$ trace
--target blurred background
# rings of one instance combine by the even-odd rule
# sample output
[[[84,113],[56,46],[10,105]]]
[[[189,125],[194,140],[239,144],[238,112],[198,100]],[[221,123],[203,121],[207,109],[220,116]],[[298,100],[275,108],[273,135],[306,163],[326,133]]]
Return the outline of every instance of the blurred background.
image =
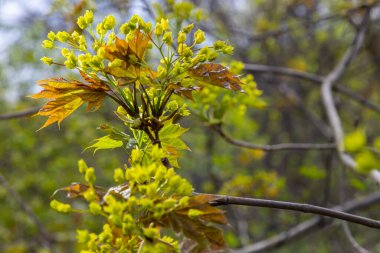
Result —
[[[253,74],[258,87],[264,94],[254,100],[223,101],[223,91],[210,98],[210,110],[207,117],[200,117],[198,107],[190,105],[194,113],[181,123],[192,130],[183,137],[192,151],[182,153],[180,173],[190,180],[198,192],[215,193],[309,203],[324,206],[336,206],[346,201],[363,198],[378,190],[378,185],[366,175],[347,170],[342,181],[340,164],[333,150],[286,150],[275,152],[237,147],[228,143],[215,131],[208,126],[219,122],[230,137],[256,144],[301,143],[328,143],[333,141],[321,100],[318,82],[280,74],[267,69],[261,70],[258,65],[285,67],[292,70],[312,73],[320,77],[326,76],[337,63],[353,40],[363,13],[363,6],[374,5],[363,48],[341,80],[341,84],[353,94],[362,98],[361,102],[339,92],[334,93],[345,132],[350,133],[359,130],[364,130],[369,144],[379,136],[380,108],[380,8],[374,0],[273,0],[205,1],[195,0],[172,5],[173,1],[109,0],[0,0],[0,252],[76,252],[75,229],[84,227],[98,229],[96,220],[79,213],[65,215],[57,213],[48,206],[55,190],[81,180],[77,167],[77,161],[82,158],[97,170],[98,184],[112,185],[113,168],[122,167],[128,157],[121,151],[83,151],[93,140],[104,134],[95,128],[106,122],[123,128],[115,119],[112,104],[107,104],[95,113],[85,113],[83,108],[63,122],[60,129],[55,125],[39,131],[45,119],[31,116],[42,104],[26,96],[39,91],[35,81],[49,77],[73,75],[61,67],[44,65],[39,59],[45,55],[50,56],[60,52],[49,52],[40,46],[49,31],[76,30],[76,19],[88,9],[94,9],[97,21],[112,13],[120,23],[126,21],[136,13],[148,20],[171,15],[185,22],[195,22],[197,27],[204,29],[210,43],[221,38],[235,46],[234,57],[221,59],[229,65],[233,59],[246,64],[245,73]],[[312,215],[271,209],[233,206],[225,208],[231,225],[223,229],[230,248],[242,248],[242,252],[253,252],[254,242],[268,242],[267,239],[311,219]],[[350,233],[344,230],[339,221],[328,225],[321,223],[297,237],[260,252],[357,252],[352,239],[371,252],[380,252],[380,241],[378,231],[357,225],[349,225]],[[380,203],[373,200],[355,213],[380,220]],[[21,112],[20,117],[15,117],[14,112]],[[57,197],[67,202],[62,194]]]

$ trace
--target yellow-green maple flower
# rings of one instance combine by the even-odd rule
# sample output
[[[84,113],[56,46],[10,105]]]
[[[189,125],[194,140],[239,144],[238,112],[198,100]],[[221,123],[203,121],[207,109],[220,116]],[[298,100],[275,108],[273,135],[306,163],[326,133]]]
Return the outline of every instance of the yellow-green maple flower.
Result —
[[[194,27],[194,24],[192,23],[188,25],[182,29],[183,32],[187,34],[191,32]]]
[[[162,27],[162,28],[164,31],[169,29],[169,20],[168,19],[164,19],[162,18],[160,23]]]
[[[179,31],[177,40],[179,44],[182,43],[184,43],[186,40],[186,33],[182,32],[180,32]]]
[[[96,176],[95,173],[94,168],[90,167],[92,168],[88,168],[85,173],[85,178],[86,182],[87,182],[92,185],[95,181],[96,180]]]
[[[67,41],[70,37],[69,33],[68,33],[65,31],[59,31],[56,35],[57,38],[59,42],[63,43]]]
[[[199,44],[205,41],[206,37],[205,39],[205,35],[203,31],[199,29],[195,32],[194,36],[194,40],[196,44]]]
[[[162,41],[168,45],[171,45],[173,41],[172,34],[172,32],[166,32],[163,36]]]
[[[102,24],[104,29],[106,30],[110,30],[114,28],[116,24],[116,20],[114,16],[112,15],[110,15],[105,17]]]
[[[120,28],[120,32],[123,34],[127,35],[131,29],[130,28],[128,23],[124,23]]]
[[[157,23],[155,27],[154,34],[158,36],[159,36],[163,34],[163,28],[161,24],[159,23]]]
[[[84,29],[88,27],[88,25],[84,17],[85,16],[80,16],[79,18],[78,16],[77,22],[77,26],[78,24],[79,28]]]
[[[117,183],[122,183],[125,179],[124,177],[124,173],[122,169],[120,168],[118,168],[114,170],[114,181]]]
[[[89,209],[92,214],[96,215],[100,215],[102,213],[102,209],[100,205],[96,202],[94,201],[89,204]]]
[[[63,203],[56,200],[52,200],[50,203],[50,207],[54,209],[59,212],[66,213],[70,212],[71,210],[71,206],[68,204]]]
[[[42,47],[43,47],[47,49],[52,49],[54,46],[54,42],[49,40],[44,40],[42,43]]]
[[[52,31],[50,31],[47,36],[48,39],[52,41],[56,40],[56,34]]]
[[[49,57],[44,56],[44,58],[43,56],[40,60],[45,64],[51,66],[49,65],[53,64],[53,59]]]
[[[84,18],[87,24],[91,24],[93,22],[94,18],[93,12],[90,10],[86,10],[86,12],[84,16]]]

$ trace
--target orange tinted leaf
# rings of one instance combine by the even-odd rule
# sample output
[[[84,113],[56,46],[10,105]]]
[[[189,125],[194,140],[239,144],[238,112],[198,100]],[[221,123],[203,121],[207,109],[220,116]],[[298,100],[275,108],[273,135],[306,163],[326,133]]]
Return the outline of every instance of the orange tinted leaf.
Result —
[[[67,193],[67,197],[70,198],[74,198],[83,197],[84,193],[91,187],[89,186],[84,184],[78,183],[72,183],[71,185],[57,190],[53,193],[53,197],[57,192],[62,191],[66,191]],[[96,186],[94,187],[98,202],[99,201],[103,198],[103,197],[105,194],[105,192],[103,188]]]
[[[176,232],[181,232],[194,243],[186,242],[182,249],[186,252],[208,252],[212,250],[220,250],[225,248],[225,242],[223,236],[222,230],[212,224],[227,224],[227,220],[223,211],[210,205],[209,202],[218,198],[211,195],[203,194],[191,197],[187,206],[177,209],[165,216],[159,221],[163,226],[170,227]],[[199,215],[195,216],[189,217],[189,209],[195,209],[199,211]]]
[[[106,96],[106,93],[94,92],[88,91],[84,91],[86,92],[79,93],[78,95],[83,101],[88,103],[88,105],[86,109],[87,113],[89,111],[96,111],[100,107]]]
[[[68,116],[72,113],[85,102],[88,102],[87,111],[96,110],[99,108],[107,94],[108,89],[107,85],[100,80],[94,79],[81,72],[82,77],[90,84],[86,84],[75,80],[67,80],[63,78],[52,78],[38,81],[38,83],[43,89],[38,93],[30,96],[35,99],[44,98],[50,99],[50,101],[45,104],[36,115],[46,116],[50,117],[40,129],[48,126],[56,122],[59,124]]]
[[[75,81],[69,81],[63,78],[48,78],[50,79],[41,80],[37,81],[37,85],[38,84],[46,90],[73,90],[79,88],[77,87],[81,85],[81,82]]]
[[[81,105],[82,105],[83,101],[79,98],[76,96],[70,96],[72,95],[68,96],[60,97],[45,104],[36,115],[47,116],[49,116],[48,120],[45,123],[40,129],[44,128],[56,122],[57,122],[59,126],[63,119],[70,115],[73,112]]]
[[[197,80],[201,82],[220,87],[232,90],[239,91],[244,91],[241,86],[243,84],[237,75],[235,75],[231,72],[230,72],[228,68],[220,64],[210,63],[205,63],[197,66],[189,70],[190,76]]]
[[[190,87],[184,88],[186,87],[181,87],[177,89],[174,89],[174,93],[177,95],[181,96],[180,97],[188,99],[194,102],[194,101],[192,93],[193,91],[197,91],[201,89],[200,87]]]
[[[134,33],[132,40],[128,41],[129,49],[136,55],[139,60],[141,60],[144,58],[145,52],[148,46],[148,44],[150,40],[149,36],[139,30],[135,30]]]
[[[93,78],[89,76],[85,73],[82,71],[80,71],[80,73],[83,79],[91,85],[87,85],[89,88],[94,89],[109,90],[108,86],[103,81],[98,78]]]
[[[127,42],[125,40],[121,39],[120,39],[117,37],[115,37],[115,46],[118,51],[123,55],[126,55],[127,54],[128,46]]]
[[[69,186],[65,187],[61,189],[59,189],[67,192],[67,197],[70,198],[75,198],[80,196],[91,187],[87,186],[89,185],[86,185],[78,183],[73,183]]]

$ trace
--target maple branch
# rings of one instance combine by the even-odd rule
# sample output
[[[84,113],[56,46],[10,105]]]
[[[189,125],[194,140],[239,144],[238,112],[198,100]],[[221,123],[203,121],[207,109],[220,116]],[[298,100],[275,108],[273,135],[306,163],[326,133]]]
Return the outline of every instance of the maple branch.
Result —
[[[7,120],[19,118],[30,116],[38,112],[40,108],[41,107],[33,107],[24,110],[10,113],[1,114],[0,117],[0,121],[3,120]]]
[[[380,221],[375,220],[364,217],[351,214],[330,208],[327,208],[308,204],[291,202],[280,201],[263,199],[252,198],[236,197],[224,195],[218,195],[210,194],[218,198],[209,203],[214,206],[231,205],[236,205],[251,206],[273,208],[277,209],[290,210],[307,213],[311,213],[338,219],[347,221],[369,227],[373,228],[380,229]]]
[[[278,248],[288,243],[307,235],[311,233],[319,230],[333,223],[334,220],[329,218],[323,217],[315,217],[305,221],[287,230],[269,238],[265,239],[244,247],[240,249],[233,251],[233,253],[252,253],[267,252],[272,249]],[[352,200],[333,207],[330,209],[334,210],[346,212],[353,212],[362,209],[366,208],[380,201],[380,191],[377,191],[363,198]]]
[[[335,67],[324,79],[322,83],[321,90],[322,102],[330,124],[332,128],[337,150],[339,155],[340,160],[347,166],[352,169],[355,169],[357,166],[356,162],[348,155],[344,151],[344,134],[342,124],[334,102],[334,99],[332,93],[332,89],[341,77],[355,57],[360,48],[363,43],[365,35],[370,19],[370,9],[367,9],[359,29],[352,44],[352,46],[347,49],[344,55],[339,62]]]
[[[353,248],[359,253],[369,253],[369,251],[368,251],[364,248],[357,242],[353,236],[349,227],[348,226],[347,222],[343,222],[342,225],[343,231],[348,240]]]
[[[312,82],[313,84],[320,85],[323,81],[325,77],[318,75],[311,73],[301,71],[284,67],[273,66],[257,64],[245,64],[245,70],[250,71],[256,73],[272,73],[277,74],[284,75]],[[332,88],[333,91],[338,92],[350,98],[360,104],[372,110],[380,113],[380,106],[370,102],[365,98],[361,96],[357,93],[339,84],[335,84]]]
[[[275,151],[296,150],[330,150],[335,149],[336,145],[333,143],[285,143],[269,145],[264,145],[254,144],[240,140],[236,140],[227,135],[222,129],[220,124],[214,124],[209,127],[216,132],[227,142],[233,145],[245,148],[260,150],[271,152]]]
[[[44,226],[39,219],[35,214],[33,211],[21,197],[10,185],[1,172],[0,174],[0,183],[19,206],[23,212],[27,215],[37,228],[38,234],[38,238],[40,242],[44,247],[48,248],[52,251],[50,252],[55,252],[55,251],[52,245],[52,239],[49,234],[46,230]]]

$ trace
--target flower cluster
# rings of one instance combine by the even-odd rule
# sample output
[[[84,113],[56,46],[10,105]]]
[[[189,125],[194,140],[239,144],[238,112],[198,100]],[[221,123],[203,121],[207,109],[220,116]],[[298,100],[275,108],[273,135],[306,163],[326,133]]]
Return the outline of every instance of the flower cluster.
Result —
[[[90,187],[81,193],[89,203],[88,211],[94,215],[104,216],[108,222],[103,227],[103,231],[98,234],[92,233],[86,230],[78,230],[78,242],[84,245],[84,248],[90,252],[132,251],[134,247],[142,241],[146,241],[146,245],[145,250],[159,250],[153,252],[179,252],[178,242],[171,238],[162,234],[161,230],[156,225],[167,226],[170,224],[165,224],[166,216],[171,214],[184,208],[188,205],[193,188],[189,182],[175,173],[173,169],[168,169],[160,163],[152,163],[148,166],[143,166],[137,165],[124,170],[119,168],[114,170],[114,176],[115,182],[121,185],[112,188],[99,199],[96,195],[96,190],[93,185],[95,179],[94,168],[89,169],[82,159],[79,163],[79,170],[84,176],[85,180]],[[64,204],[57,201],[53,200],[50,205],[55,209],[61,212],[68,212],[72,209],[69,204]],[[194,211],[190,211],[189,216],[194,216]],[[134,161],[140,158],[133,157]]]
[[[173,167],[179,167],[178,160],[181,150],[188,150],[187,145],[179,138],[188,130],[175,123],[177,118],[189,115],[185,102],[179,98],[194,100],[192,93],[204,89],[209,85],[242,92],[242,82],[239,77],[221,64],[213,63],[220,54],[231,54],[234,48],[222,41],[216,41],[211,46],[203,45],[207,41],[204,31],[195,28],[194,24],[189,24],[181,29],[175,30],[168,19],[162,18],[154,25],[137,15],[132,16],[129,21],[118,25],[114,16],[106,16],[99,24],[94,24],[94,14],[89,10],[83,15],[78,18],[77,25],[82,31],[69,33],[65,31],[50,32],[41,45],[48,49],[57,49],[61,51],[63,62],[45,56],[41,60],[48,65],[57,64],[79,71],[83,81],[54,78],[38,81],[43,90],[31,97],[51,99],[37,114],[49,117],[43,128],[55,122],[60,122],[84,103],[88,103],[87,110],[97,110],[105,98],[111,98],[118,106],[116,114],[129,129],[133,136],[106,125],[99,127],[108,134],[96,140],[90,147],[96,150],[122,147],[129,152],[128,167],[115,169],[113,178],[118,185],[104,191],[95,185],[96,179],[95,169],[87,166],[83,160],[79,161],[79,172],[84,176],[85,184],[74,184],[65,188],[71,197],[82,197],[89,203],[87,212],[97,216],[104,217],[105,223],[101,232],[97,234],[84,230],[78,230],[78,240],[83,246],[83,252],[134,252],[139,248],[139,252],[179,252],[179,244],[177,240],[166,235],[164,228],[171,228],[177,233],[181,233],[194,242],[200,251],[207,248],[220,249],[224,247],[222,232],[212,223],[226,224],[227,222],[221,210],[211,207],[208,203],[213,200],[210,196],[192,196],[193,188],[189,182],[176,173]],[[71,206],[54,200],[51,204],[52,208],[64,213],[75,211]],[[158,53],[158,61],[149,61],[149,52]],[[173,93],[178,99],[173,98]]]

